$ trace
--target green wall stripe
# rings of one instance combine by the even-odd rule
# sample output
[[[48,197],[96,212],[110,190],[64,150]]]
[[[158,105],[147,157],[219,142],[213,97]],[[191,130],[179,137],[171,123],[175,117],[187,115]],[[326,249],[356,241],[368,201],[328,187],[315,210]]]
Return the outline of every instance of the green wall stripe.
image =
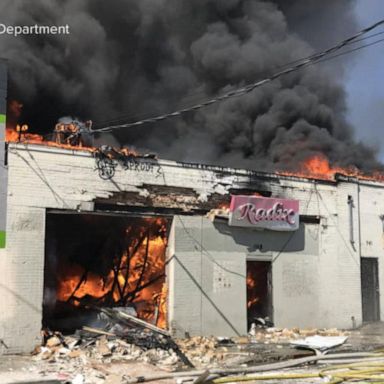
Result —
[[[6,115],[4,114],[0,114],[0,123],[5,123],[6,121]]]
[[[6,242],[6,232],[4,231],[0,231],[0,248],[5,248]]]

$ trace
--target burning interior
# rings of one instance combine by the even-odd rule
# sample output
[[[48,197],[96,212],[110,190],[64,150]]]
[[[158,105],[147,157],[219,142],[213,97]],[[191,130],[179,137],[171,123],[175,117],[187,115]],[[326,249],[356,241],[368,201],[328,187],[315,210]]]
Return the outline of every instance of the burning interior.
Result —
[[[272,307],[271,262],[261,261],[247,261],[247,274],[246,278],[247,292],[247,316],[248,330],[253,322],[254,323],[258,319],[266,319],[270,321],[272,320]]]
[[[43,327],[68,331],[75,329],[82,325],[91,324],[96,321],[97,307],[123,307],[138,317],[163,328],[167,328],[166,315],[166,304],[167,290],[165,272],[166,250],[171,219],[167,217],[140,217],[109,215],[70,213],[51,213],[47,213],[45,253],[46,257],[44,282]]]

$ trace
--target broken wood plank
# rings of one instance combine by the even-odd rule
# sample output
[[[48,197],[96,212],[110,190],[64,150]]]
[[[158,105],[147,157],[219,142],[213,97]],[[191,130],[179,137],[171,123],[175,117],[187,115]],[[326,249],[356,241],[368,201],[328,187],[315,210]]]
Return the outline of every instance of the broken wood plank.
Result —
[[[82,327],[83,330],[88,332],[102,335],[111,336],[117,336],[113,333],[109,332],[96,328],[85,326]]]
[[[142,328],[147,329],[152,332],[160,338],[158,339],[164,338],[160,343],[168,344],[169,348],[173,349],[183,363],[187,366],[193,368],[194,366],[181,350],[168,332],[160,328],[155,326],[135,317],[125,313],[116,309],[102,308],[97,308],[102,312],[109,316],[113,319],[118,322],[124,322],[134,324]]]
[[[158,333],[162,334],[166,336],[170,336],[169,332],[156,326],[146,322],[142,320],[130,315],[120,311],[118,311],[119,315],[120,316],[127,320],[139,325],[143,327],[151,330],[157,333]]]

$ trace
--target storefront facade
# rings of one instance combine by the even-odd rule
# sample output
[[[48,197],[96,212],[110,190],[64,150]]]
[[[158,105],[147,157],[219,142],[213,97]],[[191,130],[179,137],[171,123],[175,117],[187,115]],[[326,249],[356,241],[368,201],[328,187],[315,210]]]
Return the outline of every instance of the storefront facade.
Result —
[[[381,304],[380,287],[383,282],[383,263],[382,220],[376,212],[379,207],[384,208],[382,201],[383,187],[349,180],[339,182],[333,185],[314,182],[309,184],[296,182],[289,188],[284,188],[280,197],[298,199],[300,203],[300,224],[298,229],[292,232],[265,230],[230,226],[226,220],[218,219],[213,222],[205,218],[176,218],[174,222],[175,229],[174,264],[171,275],[175,280],[170,306],[174,306],[172,326],[179,332],[185,331],[190,334],[240,335],[246,333],[253,316],[268,317],[277,327],[328,328],[353,328],[365,321],[379,321]],[[260,297],[250,297],[249,281],[250,276],[255,280],[254,285]],[[250,313],[249,308],[253,300],[257,299],[256,313]],[[196,249],[198,243],[203,245]],[[187,285],[189,289],[181,289]]]
[[[0,337],[4,342],[3,353],[30,351],[40,340],[40,332],[44,321],[43,304],[47,289],[47,257],[52,242],[49,224],[53,215],[85,215],[84,222],[92,215],[99,217],[123,217],[132,224],[137,217],[164,217],[169,225],[164,267],[166,287],[166,326],[174,335],[214,335],[229,336],[246,334],[253,317],[268,317],[277,327],[328,327],[351,328],[365,321],[381,320],[380,310],[384,305],[380,290],[384,285],[383,246],[384,184],[338,176],[331,180],[320,180],[136,157],[128,160],[131,166],[116,165],[110,178],[101,178],[93,152],[73,150],[38,145],[10,143],[8,148],[6,168],[8,181],[1,191],[7,195],[6,225],[7,239],[5,248],[0,249],[2,272],[2,310],[0,316]],[[207,215],[211,210],[229,206],[235,196],[256,196],[297,202],[297,226],[288,231],[280,228],[256,228],[252,225],[232,225],[226,214]]]

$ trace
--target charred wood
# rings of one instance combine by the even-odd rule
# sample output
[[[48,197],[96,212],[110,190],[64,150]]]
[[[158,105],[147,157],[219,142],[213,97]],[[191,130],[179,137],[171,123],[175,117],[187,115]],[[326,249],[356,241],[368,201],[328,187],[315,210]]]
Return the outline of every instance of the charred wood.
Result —
[[[134,300],[142,282],[146,267],[148,259],[149,246],[150,238],[150,228],[148,228],[147,233],[147,237],[145,255],[142,268],[141,273],[137,282],[135,290],[132,293],[132,300]]]
[[[151,324],[120,311],[114,309],[100,308],[98,309],[112,319],[118,324],[126,325],[120,331],[122,336],[129,342],[141,346],[151,345],[163,349],[172,349],[183,363],[184,364],[189,367],[193,367],[193,365],[180,349],[174,340],[173,340],[168,332]],[[147,330],[143,332],[136,333],[136,335],[132,337],[132,331],[128,330],[132,326]]]

